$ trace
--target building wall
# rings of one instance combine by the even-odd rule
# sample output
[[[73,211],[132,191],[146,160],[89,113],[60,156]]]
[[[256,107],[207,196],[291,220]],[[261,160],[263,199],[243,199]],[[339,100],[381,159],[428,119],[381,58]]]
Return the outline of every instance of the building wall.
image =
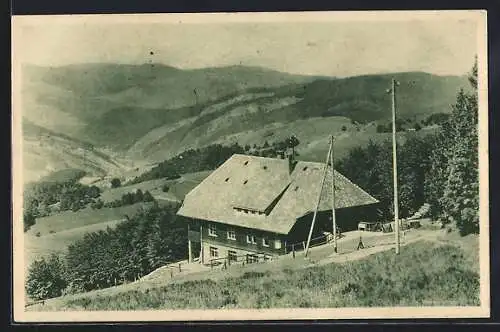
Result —
[[[219,242],[213,242],[209,240],[203,240],[203,262],[206,264],[210,264],[210,260],[214,258],[220,258],[219,263],[223,264],[224,260],[221,259],[228,257],[230,250],[234,254],[238,256],[237,259],[238,262],[245,261],[245,255],[250,254],[262,254],[272,256],[278,255],[275,253],[263,252],[259,251],[259,252],[232,246],[222,244]],[[211,257],[211,248],[217,249],[218,257]]]
[[[286,236],[274,233],[219,223],[202,220],[190,220],[189,224],[190,234],[196,234],[193,232],[200,232],[200,225],[204,259],[208,259],[210,254],[208,248],[211,246],[219,248],[219,257],[223,257],[227,255],[227,250],[236,250],[242,254],[251,253],[264,253],[272,255],[277,255],[285,253],[285,244]],[[215,232],[217,236],[209,234],[210,225],[215,225]],[[235,239],[229,239],[227,235],[227,231],[234,231]],[[253,236],[256,243],[247,243],[247,235]],[[265,246],[263,240],[265,237],[268,241],[269,247]],[[275,245],[275,241],[280,241],[281,245],[279,249]],[[194,257],[198,257],[198,252],[193,252]],[[191,235],[191,242],[197,240]]]
[[[335,213],[336,217],[336,223],[342,232],[357,230],[358,223],[362,221],[373,221],[377,220],[376,207],[374,204],[369,206],[359,206],[348,208],[336,209]],[[313,213],[312,212],[298,219],[296,223],[288,235],[288,241],[290,244],[294,243],[298,243],[302,241],[306,241],[309,233],[313,217]],[[325,211],[318,211],[313,231],[312,239],[313,238],[320,236],[325,232],[332,232],[333,228],[332,217],[332,213],[330,209]]]

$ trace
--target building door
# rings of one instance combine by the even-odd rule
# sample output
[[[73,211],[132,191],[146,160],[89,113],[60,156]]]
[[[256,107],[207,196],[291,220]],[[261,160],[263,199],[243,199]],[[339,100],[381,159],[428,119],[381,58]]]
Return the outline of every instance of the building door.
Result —
[[[228,250],[228,260],[232,262],[236,262],[237,260],[237,255],[236,251],[230,250]]]

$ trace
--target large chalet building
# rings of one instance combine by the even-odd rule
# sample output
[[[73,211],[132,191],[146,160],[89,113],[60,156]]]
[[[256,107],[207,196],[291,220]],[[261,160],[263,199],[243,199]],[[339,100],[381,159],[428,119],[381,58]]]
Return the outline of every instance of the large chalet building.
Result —
[[[235,154],[186,195],[178,214],[188,221],[189,260],[193,262],[194,254],[199,255],[201,263],[207,263],[212,259],[225,257],[230,260],[246,255],[251,260],[262,254],[271,256],[284,254],[290,251],[290,245],[307,239],[317,201],[324,172],[325,163],[294,161],[291,156],[287,159],[269,158]],[[368,221],[375,214],[374,209],[378,201],[335,170],[335,200],[336,222],[342,231],[355,230],[359,221]],[[332,175],[331,168],[326,177],[313,234],[314,237],[333,230],[331,215],[331,193]]]

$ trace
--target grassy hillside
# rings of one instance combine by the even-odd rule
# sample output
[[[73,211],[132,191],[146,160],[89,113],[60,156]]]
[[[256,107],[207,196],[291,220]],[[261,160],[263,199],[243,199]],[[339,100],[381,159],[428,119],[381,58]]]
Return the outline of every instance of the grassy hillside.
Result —
[[[75,139],[68,135],[51,130],[35,124],[27,120],[23,120],[23,175],[25,184],[30,182],[43,180],[43,176],[58,177],[71,173],[70,169],[82,171],[90,175],[99,176],[122,172],[125,167],[121,161],[107,153],[87,142]],[[56,175],[51,175],[54,171]]]
[[[470,263],[470,252],[477,250],[477,247],[463,247],[454,242],[446,243],[430,241],[422,241],[406,245],[399,256],[390,251],[382,252],[363,258],[342,263],[333,263],[304,268],[294,268],[284,267],[274,263],[258,265],[263,268],[237,277],[223,277],[223,271],[218,279],[179,281],[172,284],[141,288],[128,288],[122,292],[111,292],[98,294],[80,294],[56,299],[35,310],[120,310],[167,309],[190,309],[281,308],[402,306],[479,306],[479,274]]]

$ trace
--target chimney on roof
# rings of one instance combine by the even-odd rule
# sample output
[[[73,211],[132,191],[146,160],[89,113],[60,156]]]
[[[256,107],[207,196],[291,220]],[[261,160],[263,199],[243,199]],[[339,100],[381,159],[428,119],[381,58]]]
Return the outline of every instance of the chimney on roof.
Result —
[[[295,154],[293,150],[294,149],[288,149],[287,154],[288,163],[289,167],[289,173],[290,175],[293,171],[297,163],[297,162],[295,159]]]

